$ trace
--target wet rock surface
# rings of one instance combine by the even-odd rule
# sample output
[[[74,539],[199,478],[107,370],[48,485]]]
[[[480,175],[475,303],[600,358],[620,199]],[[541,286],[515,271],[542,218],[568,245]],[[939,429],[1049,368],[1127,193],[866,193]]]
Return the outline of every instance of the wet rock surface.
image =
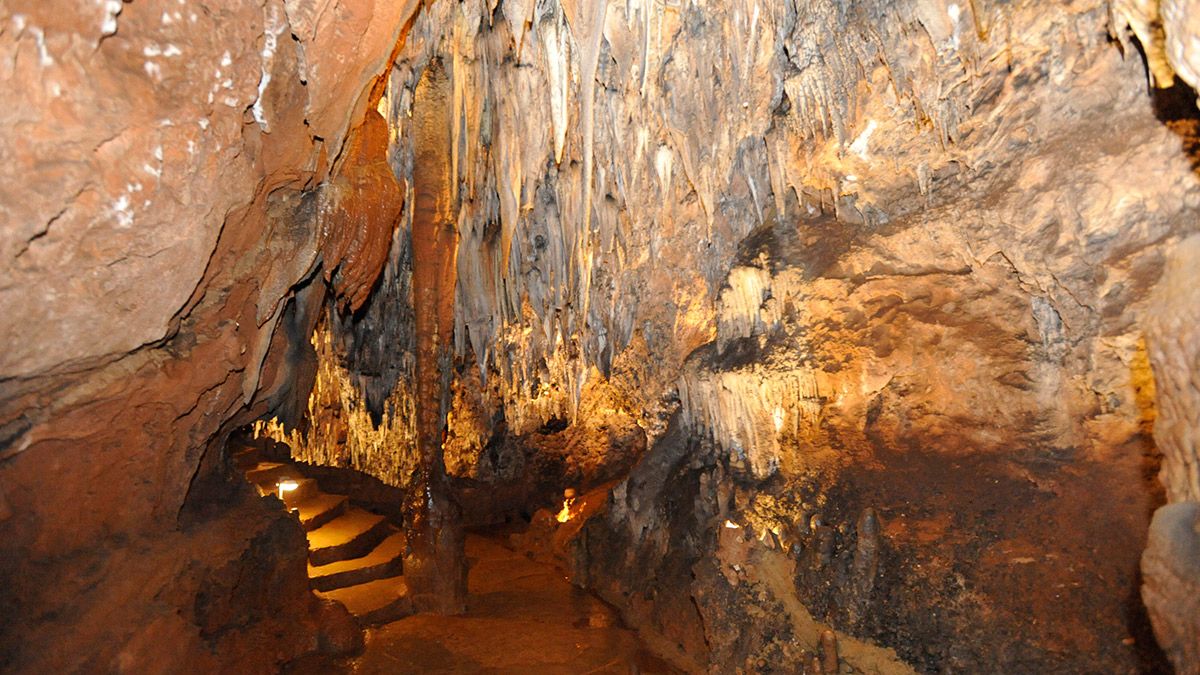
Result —
[[[386,153],[388,134],[387,122],[375,111],[367,111],[361,125],[353,131],[339,173],[322,185],[321,197],[320,226],[322,237],[322,258],[326,280],[334,282],[334,291],[349,311],[358,311],[372,291],[386,260],[404,199],[403,189],[397,182],[387,162]]]

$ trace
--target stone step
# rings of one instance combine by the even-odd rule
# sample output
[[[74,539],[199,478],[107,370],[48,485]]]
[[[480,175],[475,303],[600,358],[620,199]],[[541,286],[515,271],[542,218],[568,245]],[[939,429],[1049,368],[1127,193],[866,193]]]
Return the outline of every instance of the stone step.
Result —
[[[329,591],[369,582],[401,574],[403,570],[403,558],[406,540],[402,532],[394,532],[389,535],[374,549],[364,556],[319,566],[308,565],[308,573],[313,588],[319,591]]]
[[[344,514],[349,506],[349,499],[344,495],[322,493],[318,492],[301,501],[297,502],[294,507],[298,512],[301,523],[306,531],[312,531],[326,524],[335,518]]]
[[[373,626],[398,620],[414,613],[406,582],[402,576],[394,576],[327,592],[319,592],[318,595],[341,602],[355,617],[362,626]]]
[[[283,491],[283,500],[289,510],[295,510],[299,509],[300,505],[324,494],[320,492],[316,479],[303,478],[289,482],[295,483],[295,487],[290,490]],[[276,495],[281,494],[276,487]]]
[[[278,498],[282,493],[282,498],[289,509],[297,507],[299,503],[319,494],[319,488],[315,480],[306,478],[294,465],[274,462],[260,462],[245,472],[246,479],[257,487],[260,495],[275,494]],[[279,490],[280,484],[296,483],[292,490]]]
[[[256,464],[245,471],[245,476],[248,481],[261,487],[272,487],[282,480],[300,480],[305,476],[292,464],[264,461]]]
[[[332,519],[327,523],[307,533],[308,538],[310,563],[318,566],[352,558],[362,557],[375,548],[391,531],[391,527],[384,516],[376,515],[355,507],[349,507],[345,513]]]

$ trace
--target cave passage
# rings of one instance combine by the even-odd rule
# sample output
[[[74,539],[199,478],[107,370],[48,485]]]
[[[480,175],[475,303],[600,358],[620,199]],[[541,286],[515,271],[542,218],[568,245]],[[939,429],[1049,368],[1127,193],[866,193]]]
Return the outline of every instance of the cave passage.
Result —
[[[1200,0],[859,0],[221,0],[0,3],[0,671],[60,672],[1034,673],[1200,673]]]
[[[320,598],[342,605],[360,625],[376,627],[366,647],[348,659],[317,654],[287,665],[288,673],[369,672],[482,672],[609,672],[682,673],[658,657],[621,623],[617,610],[590,593],[571,584],[544,554],[543,543],[524,526],[484,527],[467,534],[460,564],[470,568],[467,584],[449,603],[443,599],[432,602],[413,590],[412,559],[422,553],[407,545],[413,528],[399,527],[412,517],[401,491],[349,469],[297,464],[286,445],[246,432],[230,440],[229,454],[247,481],[264,497],[277,496],[281,508],[293,513],[307,533],[309,582]],[[564,510],[563,522],[569,521],[569,511]]]

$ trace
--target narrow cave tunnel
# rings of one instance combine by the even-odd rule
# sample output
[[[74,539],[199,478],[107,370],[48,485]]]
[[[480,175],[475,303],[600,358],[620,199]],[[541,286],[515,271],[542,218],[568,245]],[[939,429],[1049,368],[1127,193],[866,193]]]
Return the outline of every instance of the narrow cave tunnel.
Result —
[[[1023,673],[1200,673],[1200,13],[1197,0],[863,0],[426,0],[1,0],[0,246],[0,672]]]

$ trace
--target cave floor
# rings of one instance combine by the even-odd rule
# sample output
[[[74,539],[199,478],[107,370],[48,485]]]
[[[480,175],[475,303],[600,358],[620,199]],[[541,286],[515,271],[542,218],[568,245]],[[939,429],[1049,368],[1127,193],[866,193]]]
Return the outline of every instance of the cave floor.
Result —
[[[646,650],[634,631],[621,627],[615,611],[590,593],[572,586],[555,568],[532,560],[505,547],[497,538],[469,534],[466,549],[470,566],[468,610],[465,615],[451,617],[427,615],[413,616],[368,630],[364,652],[346,660],[307,660],[293,664],[286,672],[297,674],[340,672],[357,673],[419,672],[424,673],[678,673]]]

